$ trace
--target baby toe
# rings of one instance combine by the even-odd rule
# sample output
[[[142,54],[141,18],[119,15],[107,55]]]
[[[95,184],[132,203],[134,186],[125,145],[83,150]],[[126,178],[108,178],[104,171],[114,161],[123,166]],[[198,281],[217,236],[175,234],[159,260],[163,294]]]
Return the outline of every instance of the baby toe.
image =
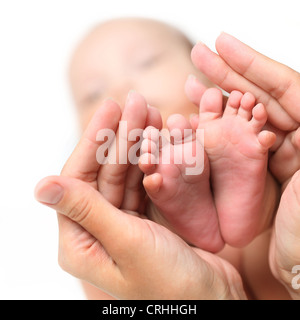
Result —
[[[229,116],[236,115],[241,104],[241,100],[243,96],[244,95],[240,92],[235,90],[235,91],[232,92],[229,97],[224,111],[224,116]]]
[[[204,93],[200,102],[200,119],[199,123],[201,123],[209,121],[214,120],[221,117],[223,113],[223,98],[221,90],[220,90],[216,88],[209,88]]]
[[[248,92],[244,94],[241,100],[241,104],[239,109],[238,111],[238,115],[248,121],[250,121],[250,120],[252,116],[252,109],[254,108],[255,104],[255,99],[254,95]]]
[[[178,142],[180,143],[181,142],[190,136],[192,136],[193,131],[192,128],[191,124],[183,115],[179,114],[174,114],[169,117],[167,121],[167,125],[170,132],[170,136],[174,139],[174,143]]]
[[[265,108],[263,104],[262,103],[258,103],[253,109],[252,112],[252,116],[253,116],[250,122],[250,123],[257,132],[259,132],[263,127],[266,123],[267,119],[267,113]]]

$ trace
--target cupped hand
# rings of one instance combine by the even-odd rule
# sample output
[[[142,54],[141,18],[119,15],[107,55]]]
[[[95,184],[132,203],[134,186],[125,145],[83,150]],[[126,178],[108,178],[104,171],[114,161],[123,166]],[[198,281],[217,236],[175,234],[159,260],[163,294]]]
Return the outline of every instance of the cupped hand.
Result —
[[[299,85],[300,87],[300,75],[292,69],[261,54],[241,42],[237,39],[226,33],[222,33],[216,40],[216,47],[218,54],[211,51],[208,47],[199,42],[193,49],[191,54],[193,62],[197,68],[201,71],[214,83],[229,93],[234,90],[238,90],[244,93],[248,91],[255,95],[257,101],[263,103],[268,111],[270,123],[281,130],[290,131],[296,129],[300,121],[300,114],[295,108],[300,98]]]
[[[83,279],[119,299],[241,299],[246,298],[239,274],[230,264],[215,255],[190,247],[181,239],[166,228],[146,219],[141,218],[138,211],[133,209],[139,207],[138,200],[133,207],[123,205],[126,186],[126,169],[119,166],[119,171],[107,170],[105,178],[101,177],[101,167],[96,159],[96,153],[101,142],[96,141],[96,134],[101,128],[117,131],[119,120],[125,118],[129,121],[140,121],[132,123],[132,127],[145,127],[149,116],[145,102],[139,95],[135,94],[129,99],[122,116],[119,106],[112,101],[107,101],[99,108],[79,143],[63,169],[62,175],[47,177],[40,181],[36,188],[35,195],[40,202],[58,211],[59,233],[59,262],[62,268],[77,277]],[[103,178],[111,188],[103,188],[102,192],[110,190],[105,196],[99,192]],[[122,193],[117,195],[117,189]]]
[[[300,300],[300,284],[299,280],[300,262],[300,171],[298,171],[291,180],[283,193],[277,214],[275,220],[270,247],[270,256],[269,254],[270,267],[274,276],[284,285],[293,299]]]
[[[138,142],[133,139],[126,141],[132,129],[138,129],[142,130],[146,127],[150,125],[160,128],[162,126],[160,114],[158,110],[152,107],[148,106],[144,98],[132,90],[128,95],[128,97],[122,113],[120,106],[110,99],[106,100],[99,108],[92,118],[79,143],[63,168],[61,175],[76,178],[84,181],[100,192],[108,201],[118,208],[124,210],[143,211],[145,195],[142,185],[143,173],[139,170],[138,165],[130,162],[127,156],[130,149]],[[103,154],[98,152],[105,143],[108,148],[114,146],[115,158],[115,162],[111,164],[111,160],[105,161]],[[110,145],[108,140],[103,140],[107,130],[114,134],[114,138]],[[119,126],[120,120],[125,126],[121,131]],[[105,130],[101,138],[101,130]]]
[[[268,129],[276,133],[277,137],[277,141],[272,149],[274,154],[270,159],[270,168],[273,174],[281,184],[286,184],[291,177],[300,167],[300,132],[299,128],[300,118],[299,104],[300,96],[300,74],[294,70],[259,53],[232,36],[223,32],[216,40],[216,47],[218,54],[213,52],[204,43],[199,43],[194,46],[191,54],[192,60],[196,67],[201,71],[214,83],[229,93],[235,89],[243,93],[250,92],[256,97],[257,103],[263,103],[267,109],[269,122]],[[190,99],[198,106],[202,95],[206,88],[194,78],[190,77],[186,84],[186,92]],[[282,161],[289,161],[289,165],[282,165]]]
[[[238,90],[244,93],[248,91],[254,94],[258,102],[262,102],[266,106],[270,123],[270,128],[276,133],[278,140],[273,150],[274,152],[269,161],[269,165],[272,173],[283,186],[283,192],[273,228],[269,259],[272,272],[279,282],[283,284],[294,299],[300,299],[300,288],[297,275],[300,268],[300,173],[300,133],[299,125],[300,121],[300,110],[299,106],[300,94],[300,74],[286,66],[279,63],[259,53],[228,34],[222,33],[216,41],[217,54],[213,52],[202,43],[197,43],[192,52],[192,59],[197,68],[203,72],[209,79],[226,91]],[[203,85],[191,76],[186,83],[186,93],[194,103],[198,104],[205,89]]]
[[[43,203],[58,211],[65,218],[60,224],[68,224],[68,229],[64,228],[64,240],[60,247],[59,262],[62,268],[68,272],[95,285],[118,299],[225,299],[242,298],[244,295],[239,276],[233,267],[218,257],[190,247],[180,238],[162,226],[149,220],[125,213],[110,204],[100,193],[85,182],[73,178],[52,176],[41,181],[36,192],[37,198],[43,200]],[[46,198],[50,195],[52,199],[59,200],[54,204],[49,204]],[[57,195],[60,188],[61,194]]]

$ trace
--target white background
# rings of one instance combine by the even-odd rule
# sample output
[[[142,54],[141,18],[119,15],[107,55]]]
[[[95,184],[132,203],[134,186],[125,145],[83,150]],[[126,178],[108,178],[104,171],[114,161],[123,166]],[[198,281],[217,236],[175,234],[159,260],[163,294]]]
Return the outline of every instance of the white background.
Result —
[[[259,51],[300,71],[300,8],[298,0],[273,1],[193,0],[153,0],[149,1],[117,0],[96,1],[90,0],[25,0],[0,0],[0,165],[0,299],[85,299],[78,281],[61,270],[57,263],[58,232],[55,213],[35,202],[33,196],[33,189],[38,180],[47,175],[58,174],[64,162],[78,139],[77,125],[67,82],[67,66],[73,48],[83,35],[94,25],[104,19],[123,16],[140,16],[156,18],[170,23],[182,29],[195,41],[201,40],[214,49],[214,41],[222,30],[234,35]]]

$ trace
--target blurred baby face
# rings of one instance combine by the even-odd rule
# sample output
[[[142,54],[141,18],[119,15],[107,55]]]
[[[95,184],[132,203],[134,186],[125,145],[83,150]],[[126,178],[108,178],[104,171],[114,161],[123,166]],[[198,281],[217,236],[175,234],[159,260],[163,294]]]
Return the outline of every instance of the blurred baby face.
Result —
[[[149,104],[160,109],[164,124],[169,114],[180,113],[187,117],[192,113],[197,112],[197,108],[186,98],[184,91],[184,84],[189,74],[195,74],[199,80],[210,86],[208,81],[193,65],[190,58],[191,48],[181,35],[174,30],[158,22],[139,19],[123,19],[109,22],[97,28],[85,38],[76,51],[72,60],[70,72],[72,90],[79,113],[82,129],[87,125],[91,117],[103,100],[109,97],[118,102],[122,108],[130,90],[135,90],[144,96]]]

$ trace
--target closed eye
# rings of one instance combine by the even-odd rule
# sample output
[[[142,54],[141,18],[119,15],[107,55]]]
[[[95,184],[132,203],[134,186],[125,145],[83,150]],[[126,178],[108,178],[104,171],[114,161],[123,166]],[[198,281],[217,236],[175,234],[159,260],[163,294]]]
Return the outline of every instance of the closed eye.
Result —
[[[138,68],[144,69],[149,68],[156,64],[160,59],[162,56],[162,54],[156,54],[158,55],[153,55],[146,58],[137,64]]]
[[[80,104],[84,107],[92,105],[101,99],[102,95],[102,92],[100,91],[93,91],[88,94],[82,99]]]

